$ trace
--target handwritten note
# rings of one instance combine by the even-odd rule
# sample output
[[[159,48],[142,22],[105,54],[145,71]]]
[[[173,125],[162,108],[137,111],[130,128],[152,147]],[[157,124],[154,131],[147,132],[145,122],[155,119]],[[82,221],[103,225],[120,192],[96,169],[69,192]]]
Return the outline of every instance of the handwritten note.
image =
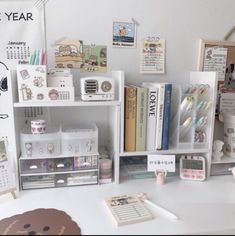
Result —
[[[147,163],[147,167],[148,171],[153,171],[160,170],[170,172],[175,172],[175,155],[159,155],[149,154],[148,157]]]

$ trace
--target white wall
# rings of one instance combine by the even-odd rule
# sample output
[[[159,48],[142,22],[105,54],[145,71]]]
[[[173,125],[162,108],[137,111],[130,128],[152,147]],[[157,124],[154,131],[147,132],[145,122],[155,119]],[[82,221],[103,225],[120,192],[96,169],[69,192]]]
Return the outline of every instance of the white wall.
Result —
[[[46,6],[46,13],[47,43],[49,54],[49,60],[50,66],[54,66],[53,55],[53,49],[51,45],[56,40],[64,36],[75,39],[81,39],[87,44],[91,43],[107,45],[108,49],[108,70],[121,69],[126,71],[126,81],[133,83],[137,83],[143,80],[157,80],[182,81],[187,80],[189,71],[196,70],[198,47],[198,42],[200,38],[218,40],[222,40],[225,35],[234,25],[234,18],[235,0],[49,0]],[[140,40],[148,36],[158,36],[166,39],[166,75],[141,75],[139,72],[139,56]],[[131,20],[132,16],[140,24],[137,31],[137,49],[128,49],[112,48],[112,24],[113,20],[118,19]],[[78,74],[79,77],[85,76]]]

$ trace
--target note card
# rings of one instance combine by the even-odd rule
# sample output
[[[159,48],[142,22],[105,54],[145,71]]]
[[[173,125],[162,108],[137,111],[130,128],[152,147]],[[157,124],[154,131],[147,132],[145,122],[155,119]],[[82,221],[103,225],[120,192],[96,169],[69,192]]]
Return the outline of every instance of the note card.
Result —
[[[147,160],[148,158],[147,167],[148,171],[153,171],[160,170],[170,172],[175,172],[175,155],[159,155],[149,154]]]

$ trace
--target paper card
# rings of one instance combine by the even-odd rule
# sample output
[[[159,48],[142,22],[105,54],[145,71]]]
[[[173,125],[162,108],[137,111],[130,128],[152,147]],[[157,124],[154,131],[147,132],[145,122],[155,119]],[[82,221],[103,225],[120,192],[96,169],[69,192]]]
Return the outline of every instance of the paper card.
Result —
[[[223,80],[225,79],[226,65],[227,57],[227,53],[228,49],[227,48],[219,47],[215,46],[217,47],[209,47],[205,48],[204,60],[203,71],[213,71],[218,72],[218,80]]]
[[[140,73],[155,74],[161,74],[165,73],[165,40],[157,37],[148,37],[148,38],[142,41],[141,48],[141,54],[140,69]]]
[[[121,21],[114,21],[113,24],[113,47],[136,48],[136,24],[135,22]]]
[[[149,154],[147,159],[147,167],[148,171],[154,171],[159,170],[170,172],[175,172],[175,155],[161,155]]]
[[[84,45],[83,48],[84,57],[83,58],[83,63],[82,63],[80,72],[95,72],[106,73],[107,71],[107,48],[106,46],[90,45]]]
[[[83,42],[80,40],[73,40],[65,39],[61,41],[56,43],[55,46],[55,67],[58,68],[71,68],[69,69],[76,68],[81,68],[82,63],[83,59]]]

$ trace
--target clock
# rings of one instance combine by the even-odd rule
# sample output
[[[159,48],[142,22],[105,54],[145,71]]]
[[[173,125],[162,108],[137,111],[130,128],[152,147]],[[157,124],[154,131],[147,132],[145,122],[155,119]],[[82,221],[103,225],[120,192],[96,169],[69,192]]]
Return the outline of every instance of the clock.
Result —
[[[184,180],[185,180],[204,181],[206,178],[206,164],[205,157],[201,156],[196,156],[188,155],[186,156],[181,156],[180,161],[180,178]]]

